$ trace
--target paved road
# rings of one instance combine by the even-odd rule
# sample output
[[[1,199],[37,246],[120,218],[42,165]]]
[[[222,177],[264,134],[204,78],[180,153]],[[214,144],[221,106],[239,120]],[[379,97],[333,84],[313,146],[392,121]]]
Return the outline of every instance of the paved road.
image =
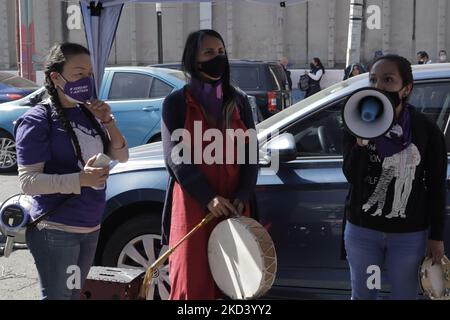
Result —
[[[33,258],[28,250],[17,250],[12,253],[9,258],[0,257],[0,300],[33,300],[40,299],[40,295],[38,281],[38,277]],[[0,174],[0,202],[4,201],[10,196],[20,191],[18,184],[18,180],[16,174]],[[4,237],[0,237],[0,243],[4,243]]]

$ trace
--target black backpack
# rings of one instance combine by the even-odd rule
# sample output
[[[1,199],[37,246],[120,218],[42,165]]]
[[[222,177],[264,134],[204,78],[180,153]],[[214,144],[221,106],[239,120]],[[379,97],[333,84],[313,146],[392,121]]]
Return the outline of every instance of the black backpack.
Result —
[[[307,91],[309,88],[309,76],[306,74],[302,75],[301,74],[298,84],[298,89],[302,91]]]

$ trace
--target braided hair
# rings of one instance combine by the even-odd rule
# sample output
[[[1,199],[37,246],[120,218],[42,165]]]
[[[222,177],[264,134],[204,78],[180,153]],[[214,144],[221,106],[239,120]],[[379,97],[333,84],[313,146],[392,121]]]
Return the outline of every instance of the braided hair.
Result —
[[[70,57],[75,55],[84,54],[91,55],[88,49],[78,44],[72,43],[63,43],[61,44],[55,44],[51,49],[45,63],[45,67],[44,71],[45,75],[45,87],[52,103],[54,110],[52,114],[56,114],[57,118],[61,123],[63,127],[68,134],[74,146],[77,159],[78,159],[84,167],[85,163],[81,152],[81,148],[76,134],[65,114],[65,111],[61,104],[56,87],[51,79],[50,74],[53,72],[62,73],[65,64]],[[90,121],[95,131],[102,138],[104,153],[107,152],[109,145],[109,140],[99,123],[91,112],[83,105],[81,105],[81,109]]]

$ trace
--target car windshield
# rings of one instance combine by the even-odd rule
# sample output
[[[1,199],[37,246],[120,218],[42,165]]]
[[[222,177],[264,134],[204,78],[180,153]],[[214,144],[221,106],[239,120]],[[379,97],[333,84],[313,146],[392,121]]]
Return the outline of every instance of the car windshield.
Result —
[[[283,71],[281,66],[273,64],[269,65],[269,69],[271,76],[271,80],[272,86],[271,90],[280,90],[284,89],[284,85],[285,83],[286,85],[287,81],[284,71]]]
[[[186,77],[184,73],[180,71],[174,71],[172,72],[167,72],[167,74],[175,77],[183,81],[187,81]]]
[[[240,65],[242,66],[231,65],[230,70],[230,74],[232,83],[237,86],[243,90],[259,90],[260,86],[260,79],[259,68],[256,66],[252,66]]]
[[[303,109],[320,100],[325,98],[331,94],[334,94],[346,88],[355,82],[357,82],[365,78],[367,78],[367,74],[363,74],[338,83],[323,90],[305,99],[304,99],[293,105],[274,115],[262,122],[257,125],[257,130],[262,131],[270,127],[279,121]]]

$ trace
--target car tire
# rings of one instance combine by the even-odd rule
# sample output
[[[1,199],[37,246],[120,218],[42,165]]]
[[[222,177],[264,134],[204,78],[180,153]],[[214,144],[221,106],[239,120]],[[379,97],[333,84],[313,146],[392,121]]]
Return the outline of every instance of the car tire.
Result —
[[[14,138],[8,133],[4,131],[0,131],[0,173],[6,173],[13,172],[17,171],[17,158]]]
[[[147,214],[136,216],[117,227],[108,239],[105,245],[101,258],[101,265],[122,268],[133,268],[146,270],[160,255],[167,251],[167,246],[161,246],[160,239],[161,222],[156,215]],[[158,275],[150,287],[147,295],[147,299],[168,299],[170,288],[168,269],[168,261],[166,261],[163,267],[159,269]]]

